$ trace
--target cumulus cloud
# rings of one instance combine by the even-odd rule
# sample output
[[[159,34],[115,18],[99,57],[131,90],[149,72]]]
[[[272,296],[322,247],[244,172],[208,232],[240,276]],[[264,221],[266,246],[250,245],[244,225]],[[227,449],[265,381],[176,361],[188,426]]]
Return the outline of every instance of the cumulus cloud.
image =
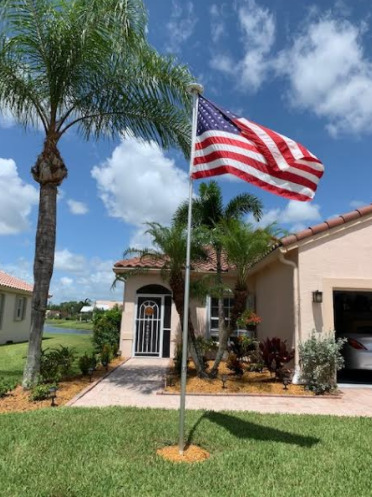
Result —
[[[82,202],[71,199],[68,199],[67,202],[70,212],[75,215],[82,215],[86,214],[90,211],[89,210],[86,204]]]
[[[57,302],[65,300],[81,300],[87,298],[94,300],[106,299],[109,300],[122,300],[123,289],[120,284],[115,290],[111,289],[115,276],[112,270],[115,261],[109,259],[105,260],[98,257],[88,258],[84,255],[71,252],[67,247],[56,251],[55,258],[55,273],[52,280],[50,290],[53,302]]]
[[[172,3],[172,10],[169,22],[165,25],[168,32],[168,40],[166,49],[170,52],[179,52],[182,46],[193,34],[197,20],[194,10],[194,6],[192,2],[181,3],[174,0]]]
[[[55,251],[55,262],[54,266],[56,270],[67,272],[79,272],[84,271],[84,267],[86,262],[84,255],[78,255],[71,252],[67,249],[63,249]]]
[[[11,235],[20,233],[29,229],[29,216],[33,206],[38,204],[38,193],[36,188],[22,180],[19,175],[15,162],[11,159],[6,159],[0,158],[0,189],[1,193],[0,198],[0,235]]]
[[[91,173],[97,183],[99,194],[110,216],[118,218],[133,225],[139,226],[148,221],[155,221],[165,224],[169,223],[173,214],[180,203],[188,197],[188,179],[187,174],[176,166],[173,160],[166,157],[161,149],[154,143],[145,143],[133,138],[124,139],[114,151],[111,157],[102,164],[93,168]]]
[[[237,3],[234,8],[236,9],[243,48],[243,55],[241,59],[237,60],[232,56],[225,53],[221,50],[214,54],[211,60],[211,67],[234,78],[238,87],[243,90],[251,92],[257,91],[265,80],[272,65],[272,59],[270,54],[275,41],[275,33],[276,29],[274,16],[269,10],[259,5],[253,0],[245,0],[247,1]],[[216,12],[217,7],[211,12],[212,18],[212,23],[215,23]]]
[[[301,202],[290,200],[284,209],[271,209],[265,212],[258,224],[250,214],[248,217],[248,221],[258,226],[267,226],[275,222],[281,225],[287,225],[291,231],[300,231],[306,227],[306,223],[313,224],[321,220],[320,205],[307,202]]]
[[[327,130],[331,135],[336,136],[342,133],[372,132],[372,60],[367,57],[363,47],[362,38],[365,28],[363,24],[355,25],[348,21],[342,21],[326,17],[309,24],[304,31],[297,36],[292,46],[281,53],[276,64],[278,74],[283,75],[288,79],[290,87],[288,97],[289,102],[295,107],[311,111],[316,115],[327,120]]]

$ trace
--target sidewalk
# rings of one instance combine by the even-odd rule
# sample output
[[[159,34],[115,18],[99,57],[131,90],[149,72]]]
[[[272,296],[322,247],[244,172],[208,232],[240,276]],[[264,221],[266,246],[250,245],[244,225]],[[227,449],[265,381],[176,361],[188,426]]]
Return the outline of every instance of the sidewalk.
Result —
[[[170,359],[131,358],[87,392],[70,401],[69,405],[76,407],[131,406],[145,408],[156,408],[179,409],[179,395],[159,395],[164,386],[164,375]],[[258,396],[225,396],[211,395],[205,396],[187,395],[186,402],[186,409],[245,411],[254,411],[264,413],[319,414],[325,414],[343,416],[365,416],[372,417],[372,390],[368,388],[348,388],[342,389],[343,394],[342,398],[331,399],[323,397],[301,398]]]

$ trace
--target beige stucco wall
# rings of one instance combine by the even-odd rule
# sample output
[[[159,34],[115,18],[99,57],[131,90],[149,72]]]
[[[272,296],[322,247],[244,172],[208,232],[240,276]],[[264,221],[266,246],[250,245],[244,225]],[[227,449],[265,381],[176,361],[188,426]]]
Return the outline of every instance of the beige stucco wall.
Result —
[[[170,289],[168,284],[161,279],[158,271],[149,271],[148,273],[129,278],[125,284],[124,293],[124,300],[121,327],[120,344],[120,349],[124,357],[129,357],[133,355],[133,345],[135,333],[135,319],[137,296],[136,292],[141,287],[152,284],[158,284]],[[206,335],[208,331],[208,325],[207,321],[209,316],[208,311],[207,301],[191,300],[190,304],[191,316],[196,335]],[[178,314],[174,304],[172,304],[171,317],[171,338],[170,357],[174,357],[175,348],[177,343],[180,339],[181,328]],[[226,284],[232,287],[233,283],[233,279],[225,275]],[[192,275],[193,278],[198,276]]]
[[[336,233],[329,232],[317,239],[310,240],[299,248],[299,259],[300,269],[299,273],[300,287],[300,339],[305,340],[313,330],[322,333],[334,330],[333,296],[333,290],[359,290],[372,291],[372,219],[363,221],[347,227]],[[315,289],[323,292],[323,304],[312,304],[312,293]]]
[[[249,285],[255,295],[257,313],[262,319],[261,323],[257,328],[257,335],[260,340],[267,338],[271,338],[276,336],[286,340],[290,347],[294,346],[294,311],[293,288],[293,269],[277,260],[275,260],[264,267],[250,278]]]
[[[4,287],[0,287],[0,294],[5,295],[4,307],[4,311],[1,323],[0,324],[0,344],[3,344],[8,341],[19,342],[28,340],[31,322],[31,295],[20,291],[13,291]],[[19,321],[15,321],[15,313],[16,297],[18,296],[25,296],[27,299],[25,318]]]

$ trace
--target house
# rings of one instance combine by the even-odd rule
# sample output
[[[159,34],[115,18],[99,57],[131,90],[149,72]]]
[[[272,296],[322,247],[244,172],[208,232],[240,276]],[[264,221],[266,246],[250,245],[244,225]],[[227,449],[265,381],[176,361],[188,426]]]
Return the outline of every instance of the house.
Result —
[[[263,319],[257,330],[258,339],[279,336],[295,349],[295,365],[298,370],[298,345],[311,335],[313,330],[319,334],[361,330],[372,326],[372,205],[367,205],[284,238],[273,247],[266,256],[252,266],[248,279],[251,300],[250,304]],[[151,264],[136,257],[116,262],[114,269],[115,274],[124,274],[142,267],[147,268],[147,273],[129,278],[125,285],[125,298],[121,331],[121,349],[124,355],[149,355],[157,357],[172,356],[180,327],[178,316],[172,303],[170,289],[160,276],[160,263]],[[217,334],[217,311],[215,299],[209,298],[205,303],[191,302],[192,319],[197,332],[207,337]],[[213,271],[215,265],[212,261],[192,268],[192,278]],[[233,287],[234,270],[224,264],[224,282]],[[225,310],[228,318],[231,302],[228,295],[225,299]]]
[[[97,300],[91,305],[86,305],[81,308],[79,312],[80,316],[80,320],[85,319],[91,319],[93,314],[93,311],[97,309],[100,310],[104,310],[104,311],[113,309],[117,305],[120,309],[122,306],[122,302],[117,301]]]
[[[31,322],[31,302],[33,286],[0,270],[0,344],[11,342],[20,342],[28,340]]]

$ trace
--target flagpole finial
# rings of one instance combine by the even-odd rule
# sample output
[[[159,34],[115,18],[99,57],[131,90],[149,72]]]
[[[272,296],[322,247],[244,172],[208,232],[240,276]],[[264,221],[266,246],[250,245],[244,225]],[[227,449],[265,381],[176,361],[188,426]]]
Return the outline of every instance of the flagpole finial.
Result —
[[[192,94],[194,93],[199,95],[203,93],[204,89],[205,88],[201,85],[195,82],[190,84],[189,84],[186,89],[188,93]]]

